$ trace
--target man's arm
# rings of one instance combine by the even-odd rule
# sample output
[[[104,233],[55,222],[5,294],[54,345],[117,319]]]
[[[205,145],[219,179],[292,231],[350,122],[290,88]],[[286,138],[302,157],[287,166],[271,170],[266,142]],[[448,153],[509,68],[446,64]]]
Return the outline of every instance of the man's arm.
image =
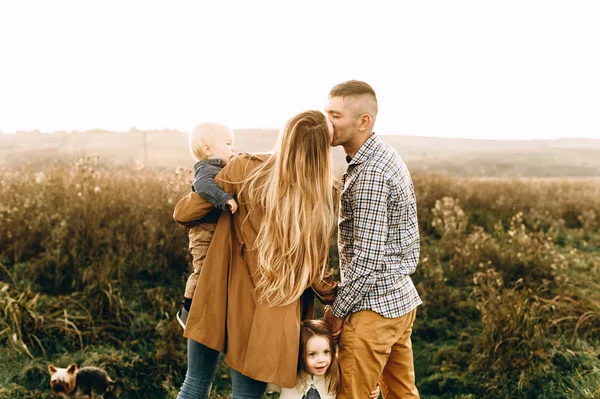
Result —
[[[352,233],[353,239],[353,257],[348,266],[344,268],[344,279],[338,287],[338,293],[331,309],[334,316],[344,318],[350,313],[354,306],[362,300],[367,293],[371,291],[377,280],[377,274],[382,270],[388,229],[388,215],[387,200],[389,189],[382,171],[375,168],[366,167],[361,173],[352,190],[353,223],[354,229]]]

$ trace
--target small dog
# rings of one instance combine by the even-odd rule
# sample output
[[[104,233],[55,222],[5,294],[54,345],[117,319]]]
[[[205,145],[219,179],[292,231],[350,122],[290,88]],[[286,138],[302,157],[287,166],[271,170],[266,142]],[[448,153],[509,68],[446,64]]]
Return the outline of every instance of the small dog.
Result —
[[[58,368],[53,365],[49,365],[48,368],[51,376],[50,383],[53,393],[62,398],[93,399],[100,398],[108,399],[111,398],[117,398],[122,389],[121,384],[112,380],[109,376],[106,371],[100,368],[89,366],[78,369],[76,364],[73,363],[66,368]]]

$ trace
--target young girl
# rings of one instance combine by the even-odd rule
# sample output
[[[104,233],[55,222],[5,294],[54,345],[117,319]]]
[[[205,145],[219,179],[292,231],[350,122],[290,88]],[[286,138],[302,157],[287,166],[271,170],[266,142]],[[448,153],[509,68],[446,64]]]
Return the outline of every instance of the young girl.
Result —
[[[322,320],[308,320],[301,323],[299,355],[297,381],[295,388],[282,388],[279,399],[335,399],[340,381],[340,371],[336,355],[336,351],[330,329]],[[377,399],[380,392],[379,385],[369,394],[369,399]]]

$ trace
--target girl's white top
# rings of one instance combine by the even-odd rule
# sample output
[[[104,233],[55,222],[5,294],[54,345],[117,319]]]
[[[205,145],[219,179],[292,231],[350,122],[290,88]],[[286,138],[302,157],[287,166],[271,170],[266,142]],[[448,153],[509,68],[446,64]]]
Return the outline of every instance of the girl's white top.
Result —
[[[321,399],[336,399],[336,393],[329,393],[327,390],[327,384],[324,376],[314,376],[303,374],[298,380],[296,386],[293,388],[281,388],[281,391],[279,399],[301,399],[313,385],[320,394]]]

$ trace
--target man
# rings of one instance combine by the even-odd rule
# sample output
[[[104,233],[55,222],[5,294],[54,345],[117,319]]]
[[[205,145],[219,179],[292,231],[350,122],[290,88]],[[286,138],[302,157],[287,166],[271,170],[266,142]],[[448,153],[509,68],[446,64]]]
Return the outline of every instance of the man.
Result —
[[[418,398],[419,394],[416,388],[411,340],[411,334],[417,306],[422,303],[410,277],[417,267],[420,246],[415,195],[410,173],[396,150],[381,141],[372,131],[378,111],[376,95],[371,86],[364,82],[351,80],[337,85],[331,90],[325,110],[334,127],[332,146],[342,145],[347,155],[348,168],[343,176],[340,208],[338,245],[342,280],[334,303],[326,311],[324,318],[334,333],[334,339],[339,339],[339,361],[342,373],[341,385],[337,397],[350,399],[367,398],[380,379],[382,392],[385,398]]]

